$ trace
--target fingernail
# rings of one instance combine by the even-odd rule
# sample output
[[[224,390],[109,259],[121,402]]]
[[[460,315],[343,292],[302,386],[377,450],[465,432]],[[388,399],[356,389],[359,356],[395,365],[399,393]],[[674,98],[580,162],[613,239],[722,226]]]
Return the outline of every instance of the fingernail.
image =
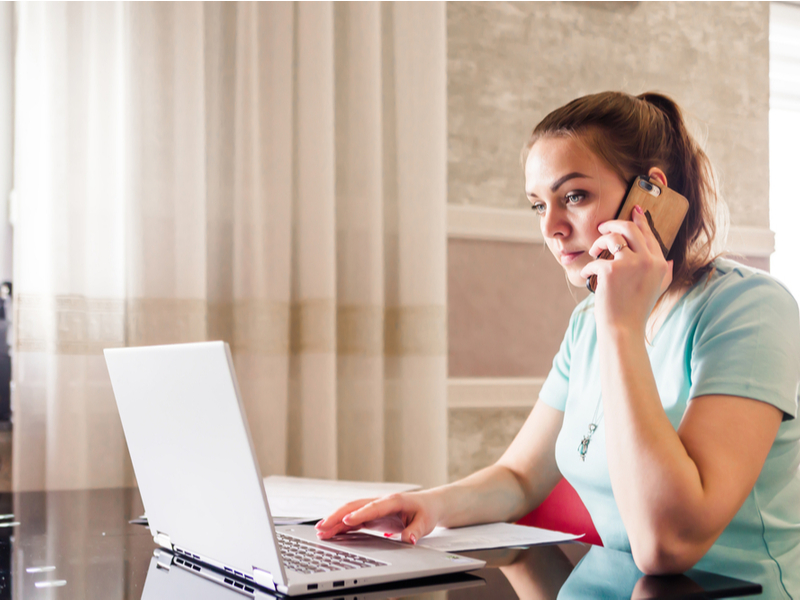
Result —
[[[417,541],[416,536],[413,534],[411,534],[409,539],[411,544],[414,545],[416,545]]]
[[[349,524],[349,521],[351,517],[352,513],[345,515],[342,520],[345,524]]]
[[[639,215],[643,214],[643,211],[641,207],[642,206],[636,205],[635,204],[634,209]]]

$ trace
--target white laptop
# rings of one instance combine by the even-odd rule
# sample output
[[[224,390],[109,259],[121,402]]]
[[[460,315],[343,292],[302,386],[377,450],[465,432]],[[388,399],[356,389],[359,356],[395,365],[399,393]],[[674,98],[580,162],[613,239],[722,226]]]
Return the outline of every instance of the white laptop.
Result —
[[[104,353],[148,523],[157,544],[208,569],[227,574],[239,592],[254,594],[261,588],[289,595],[296,595],[351,588],[483,568],[483,561],[352,532],[321,543],[312,525],[275,526],[271,517],[261,474],[255,455],[228,347],[223,341],[176,345],[107,349]]]

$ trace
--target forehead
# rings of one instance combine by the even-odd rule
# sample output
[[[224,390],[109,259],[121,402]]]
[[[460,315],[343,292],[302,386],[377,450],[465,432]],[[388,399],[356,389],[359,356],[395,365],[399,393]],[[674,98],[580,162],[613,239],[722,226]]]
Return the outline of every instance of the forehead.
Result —
[[[575,172],[582,173],[592,178],[599,177],[604,169],[602,161],[581,141],[577,138],[565,136],[566,137],[546,137],[539,140],[532,147],[528,155],[525,166],[526,191],[530,193],[543,187],[549,188],[550,184],[565,174]]]

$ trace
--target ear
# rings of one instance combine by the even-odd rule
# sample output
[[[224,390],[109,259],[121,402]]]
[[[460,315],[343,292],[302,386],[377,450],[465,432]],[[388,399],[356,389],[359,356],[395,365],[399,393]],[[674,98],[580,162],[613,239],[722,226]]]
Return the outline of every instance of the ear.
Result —
[[[649,170],[648,175],[649,177],[658,181],[665,187],[668,185],[666,176],[664,172],[660,168],[656,167],[653,167]]]

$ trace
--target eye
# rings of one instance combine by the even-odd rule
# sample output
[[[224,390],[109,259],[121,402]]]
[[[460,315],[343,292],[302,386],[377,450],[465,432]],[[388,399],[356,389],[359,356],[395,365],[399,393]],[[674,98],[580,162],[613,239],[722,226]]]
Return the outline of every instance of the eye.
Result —
[[[577,204],[585,199],[585,194],[580,192],[571,192],[566,195],[566,200],[568,204]]]
[[[545,206],[542,202],[537,202],[532,205],[531,208],[536,214],[540,216],[544,215],[545,211]]]

